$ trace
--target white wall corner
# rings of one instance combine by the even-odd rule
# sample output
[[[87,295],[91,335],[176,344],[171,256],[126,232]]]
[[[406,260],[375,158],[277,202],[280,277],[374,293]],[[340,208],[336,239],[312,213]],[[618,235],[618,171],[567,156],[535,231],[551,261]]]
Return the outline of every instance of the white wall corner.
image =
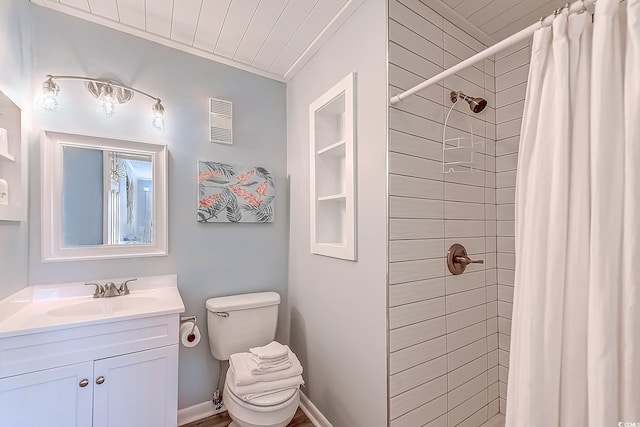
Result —
[[[178,410],[178,426],[186,425],[186,424],[221,413],[226,411],[226,408],[224,406],[220,409],[215,410],[213,403],[210,401],[206,401],[189,407]]]
[[[319,427],[333,427],[331,423],[324,416],[318,409],[306,396],[301,390],[300,393],[300,407],[307,416],[314,426]]]

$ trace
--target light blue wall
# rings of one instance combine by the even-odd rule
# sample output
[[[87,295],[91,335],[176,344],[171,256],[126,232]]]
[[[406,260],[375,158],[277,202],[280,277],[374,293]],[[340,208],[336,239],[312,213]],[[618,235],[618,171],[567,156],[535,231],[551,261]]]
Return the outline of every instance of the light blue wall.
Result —
[[[32,119],[30,114],[32,57],[30,32],[31,30],[31,5],[23,0],[0,0],[0,89],[22,109],[22,116],[25,123],[29,123]],[[28,281],[28,222],[0,221],[0,300],[27,285]]]
[[[204,339],[196,348],[180,350],[179,408],[187,407],[210,399],[218,373],[218,365],[211,355],[207,340],[205,300],[213,296],[269,290],[275,290],[283,296],[282,314],[286,305],[288,218],[286,167],[286,88],[283,84],[46,9],[31,5],[34,21],[34,47],[37,59],[31,84],[34,89],[39,88],[46,74],[67,74],[114,78],[160,97],[166,109],[166,132],[162,134],[150,129],[151,101],[139,96],[119,108],[111,120],[96,112],[94,99],[80,82],[60,81],[60,111],[56,113],[34,112],[34,127],[63,132],[169,144],[169,236],[170,254],[166,257],[97,261],[42,263],[40,251],[40,195],[39,150],[32,150],[29,281],[34,284],[105,278],[177,273],[181,293],[188,313],[197,315]],[[196,222],[196,160],[218,160],[238,164],[263,166],[274,172],[276,179],[276,221],[272,224],[200,224]],[[234,143],[230,146],[208,143],[208,97],[233,101],[234,125]]]

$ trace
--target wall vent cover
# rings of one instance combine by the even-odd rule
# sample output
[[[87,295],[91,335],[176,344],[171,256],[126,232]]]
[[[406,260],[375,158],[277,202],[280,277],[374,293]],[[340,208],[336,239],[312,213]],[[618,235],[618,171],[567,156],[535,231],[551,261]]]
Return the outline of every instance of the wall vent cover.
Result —
[[[232,133],[232,102],[213,98],[209,98],[209,114],[210,136],[210,141],[216,143],[229,144],[233,144]]]

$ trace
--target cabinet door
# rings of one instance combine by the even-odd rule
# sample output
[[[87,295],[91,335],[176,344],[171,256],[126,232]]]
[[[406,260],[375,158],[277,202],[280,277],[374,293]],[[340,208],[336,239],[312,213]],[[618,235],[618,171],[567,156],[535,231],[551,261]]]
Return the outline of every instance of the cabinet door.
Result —
[[[177,397],[178,345],[159,348],[95,361],[94,366],[94,408],[93,427],[175,427],[177,423]]]
[[[0,426],[21,427],[88,427],[92,425],[92,395],[93,361],[56,368],[0,379]]]

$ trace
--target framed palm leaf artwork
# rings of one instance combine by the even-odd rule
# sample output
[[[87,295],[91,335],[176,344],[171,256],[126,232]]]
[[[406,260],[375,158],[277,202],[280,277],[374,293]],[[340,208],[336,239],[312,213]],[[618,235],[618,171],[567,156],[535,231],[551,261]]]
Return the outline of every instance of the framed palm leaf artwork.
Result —
[[[239,222],[262,223],[269,223],[274,221],[274,207],[275,191],[273,175],[266,169],[258,166],[252,167],[209,161],[198,161],[198,196],[197,221],[205,223],[235,223]]]

